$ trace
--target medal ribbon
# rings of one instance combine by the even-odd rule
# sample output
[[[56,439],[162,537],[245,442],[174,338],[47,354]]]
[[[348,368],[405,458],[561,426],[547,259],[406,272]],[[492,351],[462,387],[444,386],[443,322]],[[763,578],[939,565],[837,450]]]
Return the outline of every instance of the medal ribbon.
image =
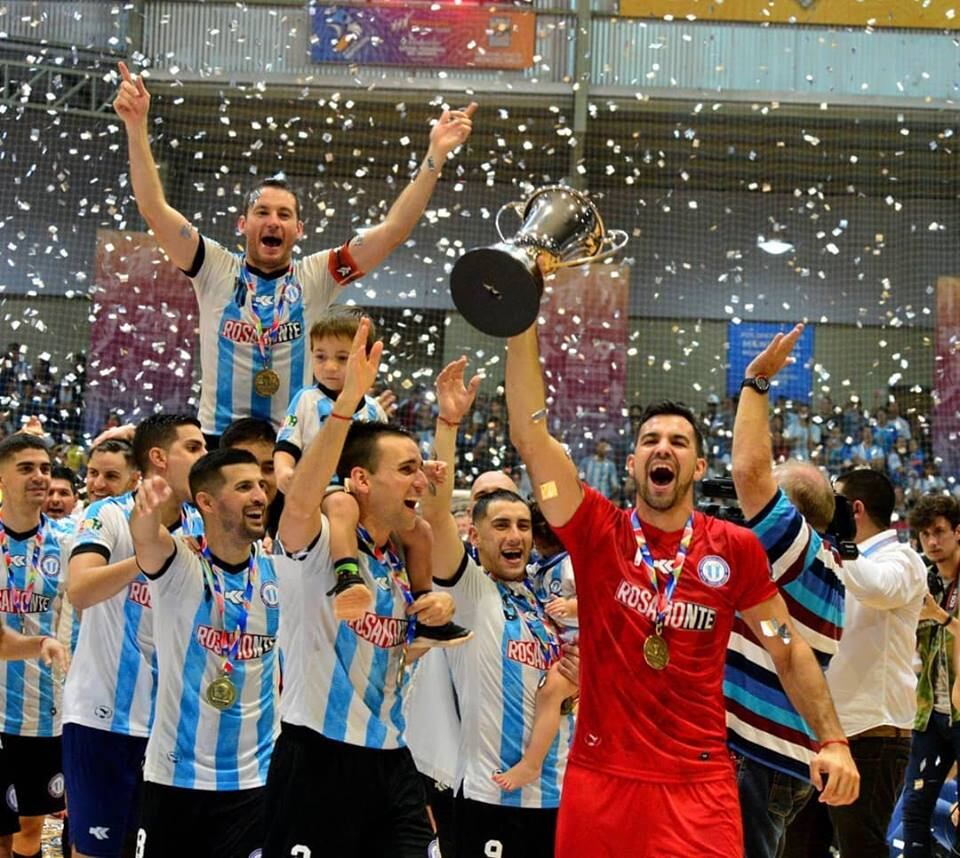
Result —
[[[239,613],[236,629],[228,635],[226,628],[226,613],[223,582],[221,580],[222,571],[215,568],[210,550],[205,537],[200,535],[199,542],[201,565],[206,583],[212,594],[219,614],[221,635],[220,642],[220,655],[224,658],[220,670],[222,675],[227,676],[232,673],[234,661],[238,652],[241,638],[246,629],[255,584],[257,553],[256,547],[251,550],[247,570],[247,580]]]
[[[246,269],[245,263],[241,260],[240,273],[240,279],[247,292],[247,307],[252,317],[252,322],[255,330],[256,342],[265,367],[269,368],[271,364],[270,355],[270,350],[275,343],[286,305],[286,291],[293,281],[293,267],[291,263],[284,277],[278,294],[275,294],[273,319],[269,328],[265,329],[259,314],[255,309],[256,287],[255,280]]]
[[[40,572],[40,560],[45,533],[46,517],[41,513],[39,526],[33,538],[33,547],[30,553],[29,561],[25,563],[26,569],[23,596],[19,599],[18,612],[22,615],[28,612],[32,599],[32,595],[38,583],[42,584]],[[15,586],[15,569],[9,546],[9,539],[2,518],[0,514],[0,550],[2,554],[7,574],[8,584]],[[2,514],[2,504],[0,504],[0,512]]]
[[[635,567],[646,566],[657,600],[655,626],[655,633],[659,636],[662,632],[664,621],[672,603],[672,598],[693,538],[693,511],[689,516],[685,525],[670,576],[662,591],[659,587],[656,569],[636,511],[632,515],[632,521],[637,548],[634,560]]]
[[[369,533],[363,526],[358,524],[357,529],[358,536],[369,554],[380,563],[388,568],[390,572],[390,578],[400,593],[406,605],[412,605],[415,600],[413,596],[408,577],[402,561],[399,556],[393,551],[389,541],[384,550],[377,546]],[[409,646],[415,638],[416,617],[410,614],[407,618],[406,637],[406,645]]]

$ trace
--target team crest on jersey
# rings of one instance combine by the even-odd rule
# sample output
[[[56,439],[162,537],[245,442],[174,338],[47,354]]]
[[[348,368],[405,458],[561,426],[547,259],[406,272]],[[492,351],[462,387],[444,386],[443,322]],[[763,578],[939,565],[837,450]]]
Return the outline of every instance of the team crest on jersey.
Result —
[[[284,421],[284,425],[288,427],[292,427],[296,426],[298,422],[298,418],[295,414],[291,414],[286,417]]]
[[[42,557],[40,564],[40,568],[43,575],[48,578],[55,578],[59,576],[60,572],[60,559],[58,555],[54,554],[47,554]]]
[[[58,773],[52,777],[48,783],[47,790],[50,796],[56,799],[63,797],[64,793],[64,777],[62,773]]]
[[[11,784],[7,789],[5,797],[7,805],[12,811],[17,812],[18,810],[18,802],[15,785]]]
[[[278,607],[280,599],[278,586],[273,582],[264,582],[261,587],[260,591],[261,599],[266,607],[273,608]]]
[[[723,586],[729,581],[730,575],[730,567],[724,559],[715,555],[710,555],[701,559],[697,568],[698,574],[702,582],[711,587],[717,588]]]
[[[557,578],[555,578],[550,580],[548,587],[550,593],[559,596],[561,592],[562,582]]]
[[[290,305],[297,303],[300,299],[302,295],[302,287],[297,283],[292,283],[287,288],[285,294],[285,299]]]

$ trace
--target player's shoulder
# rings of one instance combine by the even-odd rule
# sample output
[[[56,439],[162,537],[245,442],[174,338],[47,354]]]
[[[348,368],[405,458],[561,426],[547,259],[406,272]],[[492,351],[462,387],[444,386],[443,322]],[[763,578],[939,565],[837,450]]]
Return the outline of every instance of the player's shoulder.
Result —
[[[115,519],[129,519],[134,505],[134,492],[128,492],[119,496],[104,498],[89,505],[86,509],[79,529],[100,529],[104,521],[109,521]]]

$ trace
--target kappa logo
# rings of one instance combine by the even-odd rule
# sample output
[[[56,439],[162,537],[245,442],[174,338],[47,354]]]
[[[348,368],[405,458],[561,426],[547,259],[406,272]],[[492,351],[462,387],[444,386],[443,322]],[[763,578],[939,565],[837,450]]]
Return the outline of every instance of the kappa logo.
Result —
[[[729,581],[730,575],[730,567],[723,558],[715,555],[710,555],[701,559],[697,567],[698,575],[703,583],[710,587],[717,588],[724,585]]]
[[[5,795],[7,805],[13,812],[18,812],[18,802],[15,785],[11,784],[8,788]]]
[[[270,608],[274,608],[278,606],[280,601],[279,590],[275,582],[264,582],[261,587],[260,593],[263,604]]]
[[[226,601],[238,606],[244,604],[244,592],[241,590],[228,590],[224,592],[224,597]]]
[[[47,554],[42,557],[40,564],[41,571],[44,576],[50,578],[55,578],[59,576],[61,568],[60,557],[54,554]]]
[[[92,836],[101,841],[109,839],[109,827],[101,826],[93,826],[88,829],[88,833]]]
[[[254,304],[260,307],[268,307],[273,305],[274,300],[272,295],[260,295],[255,297],[253,301]]]
[[[384,591],[390,591],[390,580],[384,576],[375,578],[378,588]]]
[[[64,777],[62,773],[57,773],[52,777],[48,783],[47,790],[51,797],[57,799],[61,798],[64,794]]]

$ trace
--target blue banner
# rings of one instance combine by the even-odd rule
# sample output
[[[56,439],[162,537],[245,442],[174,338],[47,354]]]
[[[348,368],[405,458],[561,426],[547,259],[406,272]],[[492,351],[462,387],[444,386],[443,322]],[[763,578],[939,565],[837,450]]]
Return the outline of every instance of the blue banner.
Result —
[[[744,322],[737,324],[730,322],[728,326],[728,353],[727,394],[737,396],[748,365],[756,355],[760,353],[778,332],[788,332],[792,327],[778,323]],[[771,402],[781,395],[798,402],[811,403],[813,382],[814,327],[808,324],[793,349],[794,363],[786,365],[772,380]]]

